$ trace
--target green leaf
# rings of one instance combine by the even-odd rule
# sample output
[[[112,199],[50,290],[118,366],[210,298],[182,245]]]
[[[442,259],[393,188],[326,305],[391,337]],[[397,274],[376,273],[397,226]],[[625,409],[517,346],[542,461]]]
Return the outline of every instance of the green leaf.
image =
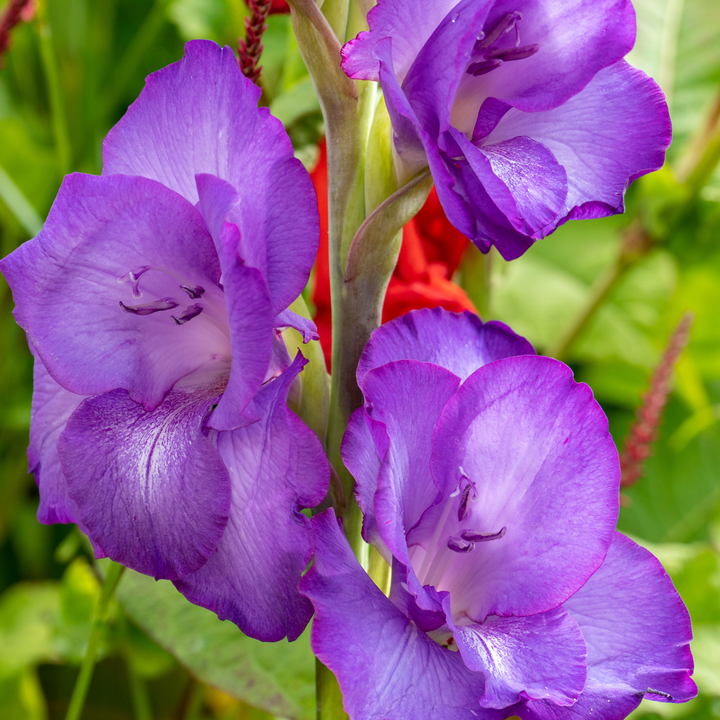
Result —
[[[44,696],[36,672],[32,669],[28,669],[9,677],[0,677],[0,706],[3,720],[47,720],[47,710]]]
[[[717,84],[720,79],[720,44],[717,40],[717,29],[720,25],[720,4],[715,0],[634,0],[638,23],[638,33],[635,47],[628,57],[629,61],[656,79],[668,96],[673,122],[674,144],[670,151],[675,155],[701,122],[718,91]]]
[[[130,616],[160,645],[169,651],[201,680],[267,712],[294,720],[311,720],[315,715],[314,659],[309,644],[309,634],[307,630],[296,642],[262,643],[247,637],[229,621],[222,622],[211,612],[188,602],[168,581],[156,581],[149,577],[127,570],[117,592],[118,599]]]
[[[570,222],[534,246],[523,257],[503,265],[494,273],[491,315],[507,323],[517,332],[525,336],[542,352],[557,343],[589,300],[593,284],[609,269],[617,252],[619,219],[610,218],[602,220]],[[678,281],[674,258],[665,251],[655,251],[629,272],[571,349],[571,359],[585,362],[614,360],[651,370],[660,355],[654,343],[655,331]]]
[[[52,582],[34,583],[16,583],[0,597],[0,677],[13,677],[26,668],[42,661],[58,661],[60,656],[55,643],[55,630],[60,614],[60,603],[57,583]]]
[[[697,436],[680,450],[668,440],[689,414],[679,401],[672,399],[667,407],[658,442],[653,447],[653,454],[646,463],[644,476],[626,491],[631,503],[629,507],[621,508],[619,529],[654,542],[684,542],[704,538],[704,527],[716,514],[720,505],[720,487],[717,470],[720,465],[720,432],[716,427]]]
[[[720,623],[711,625],[699,624],[693,624],[694,639],[691,646],[696,666],[695,672],[693,677],[701,692],[720,696]]]
[[[320,111],[320,106],[310,75],[305,75],[274,98],[270,106],[270,112],[276,117],[287,127],[291,125],[304,115]]]

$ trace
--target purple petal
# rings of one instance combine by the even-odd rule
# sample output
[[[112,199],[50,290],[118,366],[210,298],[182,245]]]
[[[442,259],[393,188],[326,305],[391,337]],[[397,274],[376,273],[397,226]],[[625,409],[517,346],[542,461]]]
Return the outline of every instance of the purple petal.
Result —
[[[207,173],[229,182],[237,193],[238,201],[233,221],[238,225],[245,249],[252,249],[252,260],[248,255],[247,262],[262,272],[268,284],[274,313],[284,310],[303,290],[315,259],[319,241],[319,219],[315,192],[308,174],[294,157],[291,143],[280,121],[271,116],[267,108],[257,109],[261,90],[244,77],[231,48],[221,48],[209,41],[200,40],[187,43],[183,60],[150,75],[142,93],[123,118],[108,134],[103,147],[103,174],[138,175],[157,180],[195,204],[198,200],[195,175]]]
[[[390,554],[380,536],[375,515],[374,501],[379,474],[389,441],[384,423],[373,420],[367,413],[365,407],[360,407],[352,414],[342,441],[341,452],[344,464],[355,479],[354,495],[363,513],[363,538],[378,549],[389,563]]]
[[[385,364],[367,373],[362,381],[368,415],[375,421],[382,424],[389,440],[388,447],[382,458],[373,504],[380,535],[394,556],[406,565],[410,565],[406,535],[418,522],[427,508],[437,502],[438,490],[430,473],[430,460],[433,432],[444,406],[458,388],[461,379],[449,371],[436,365],[407,360]],[[363,458],[357,454],[343,455],[343,460],[359,485],[358,496],[369,495],[373,477],[359,461]],[[347,429],[352,438],[356,424]]]
[[[554,229],[554,222],[564,206],[568,191],[566,171],[558,162],[548,148],[527,137],[515,137],[502,142],[484,145],[478,149],[460,132],[453,131],[453,136],[457,141],[469,164],[493,202],[517,232],[535,238],[541,238]]]
[[[572,705],[580,696],[586,681],[586,649],[582,634],[577,624],[564,609],[558,608],[546,613],[525,617],[490,617],[483,624],[455,625],[453,630],[455,639],[466,665],[472,670],[483,672],[486,679],[486,693],[480,702],[483,707],[505,708],[518,702],[521,697],[546,700],[554,704],[564,706]]]
[[[178,380],[212,361],[221,373],[231,362],[226,303],[218,283],[221,273],[213,243],[198,212],[183,198],[154,181],[124,176],[98,177],[75,174],[66,178],[41,233],[2,261],[2,270],[13,289],[16,306],[15,315],[50,373],[67,390],[80,395],[96,395],[122,387],[149,410],[156,408]],[[204,308],[200,315],[180,326],[175,319],[188,307],[199,303]],[[187,295],[194,288],[201,288],[200,300]]]
[[[293,365],[277,379],[267,384],[254,402],[259,421],[253,425],[218,435],[218,449],[229,471],[232,485],[232,498],[227,528],[215,551],[200,570],[175,582],[179,590],[193,602],[215,611],[221,619],[230,619],[248,635],[264,641],[277,641],[286,636],[291,640],[297,639],[312,615],[311,604],[297,592],[297,585],[301,575],[312,557],[313,537],[310,522],[299,510],[319,504],[327,493],[330,471],[322,446],[312,431],[289,410],[285,402],[289,386],[306,363],[299,352]]]
[[[278,329],[293,328],[303,335],[303,342],[306,343],[319,340],[319,335],[315,323],[311,320],[303,317],[293,311],[287,309],[276,316],[273,322],[273,327]]]
[[[32,412],[30,431],[30,444],[28,450],[29,472],[34,473],[40,496],[38,519],[42,524],[69,523],[78,523],[78,511],[73,500],[68,496],[67,482],[60,463],[57,448],[58,440],[69,418],[85,397],[67,391],[54,381],[37,355],[31,344],[30,347],[35,360],[34,365]]]
[[[366,80],[379,80],[379,63],[373,53],[374,46],[384,38],[393,38],[394,73],[402,80],[423,46],[449,11],[457,4],[457,0],[437,0],[423,7],[423,12],[418,12],[417,0],[381,0],[369,12],[367,18],[370,32],[361,32],[357,38],[347,43],[342,49],[343,69],[351,78]]]
[[[199,206],[207,223],[219,255],[222,272],[222,283],[227,304],[232,352],[232,365],[227,388],[219,404],[210,417],[209,424],[215,430],[231,430],[256,420],[257,416],[250,411],[247,415],[245,409],[267,377],[272,354],[273,334],[273,313],[268,288],[260,270],[245,265],[243,255],[243,239],[236,224],[226,221],[228,202],[237,197],[229,184],[212,175],[198,175]]]
[[[436,149],[435,153],[428,151],[428,158],[437,189],[439,198],[451,223],[475,243],[480,250],[485,253],[494,245],[505,260],[511,260],[521,256],[533,244],[533,240],[512,227],[510,221],[498,207],[478,176],[476,171],[464,157],[441,155]],[[497,198],[499,189],[496,183],[495,188]]]
[[[357,371],[358,384],[363,387],[363,379],[367,372],[386,363],[404,359],[437,364],[447,369],[464,380],[479,368],[488,363],[501,358],[519,355],[536,354],[531,344],[502,323],[495,321],[484,323],[477,315],[467,312],[459,314],[449,312],[440,307],[412,311],[383,325],[374,331],[362,354]]]
[[[537,112],[557,107],[581,91],[597,73],[622,59],[633,47],[636,32],[634,10],[629,0],[508,0],[500,0],[493,5],[485,27],[491,27],[506,14],[517,11],[523,14],[517,25],[521,46],[538,44],[540,50],[532,56],[516,62],[507,62],[491,73],[478,77],[466,74],[456,96],[456,103],[471,102],[470,98],[476,98],[475,112],[469,128],[455,121],[455,127],[471,131],[481,102],[487,97],[497,98],[525,112]],[[514,33],[510,33],[503,45],[513,45],[516,40]]]
[[[697,689],[690,676],[694,667],[689,645],[692,635],[689,614],[660,563],[650,553],[619,533],[615,535],[604,564],[564,606],[579,624],[588,648],[588,677],[586,686],[576,704],[566,709],[541,701],[527,701],[513,709],[525,720],[580,720],[591,716],[603,720],[617,720],[625,717],[638,706],[643,698],[668,702],[683,702],[696,696]]]
[[[392,124],[394,149],[403,169],[403,174],[407,180],[428,165],[427,147],[433,147],[433,141],[423,128],[400,85],[393,69],[393,42],[391,38],[385,38],[375,46],[374,53],[380,64],[380,77],[385,104]]]
[[[402,84],[403,90],[426,132],[435,139],[451,126],[451,115],[457,90],[465,78],[471,77],[465,72],[477,39],[485,24],[491,3],[474,0],[462,0],[450,10],[420,51]],[[461,130],[465,129],[453,122]]]
[[[598,73],[583,91],[558,108],[546,112],[526,113],[511,109],[487,139],[486,143],[499,143],[520,135],[528,135],[549,148],[567,172],[569,192],[556,224],[568,216],[572,219],[583,217],[589,212],[596,217],[624,211],[624,194],[631,181],[662,166],[665,153],[671,139],[671,127],[666,103],[661,90],[651,78],[622,61]],[[591,203],[595,212],[585,206]]]
[[[148,413],[123,390],[117,390],[85,400],[72,415],[60,439],[58,448],[70,495],[77,505],[80,519],[94,543],[115,561],[156,578],[174,579],[193,572],[202,566],[218,543],[227,523],[230,503],[230,481],[227,469],[202,425],[205,416],[222,391],[222,383],[214,386],[193,386],[190,378],[172,390],[157,409]]]
[[[335,673],[341,688],[345,710],[353,720],[471,720],[497,720],[504,716],[496,711],[482,709],[478,701],[484,690],[483,676],[466,668],[459,653],[451,652],[434,642],[405,617],[376,587],[357,562],[339,528],[331,509],[312,519],[316,537],[315,563],[301,581],[300,589],[313,603],[315,611],[312,633],[312,647],[319,659]]]
[[[663,567],[651,553],[619,533],[615,533],[613,541],[603,565],[578,592],[563,605],[579,624],[587,643],[589,676],[611,684],[615,681],[648,694],[650,688],[671,696],[673,701],[682,702],[695,696],[698,692],[690,677],[694,666],[689,646],[692,634],[689,614]]]
[[[616,449],[608,430],[607,419],[586,385],[574,383],[570,369],[551,358],[524,356],[498,360],[472,374],[446,406],[434,434],[431,467],[436,484],[443,489],[444,502],[459,502],[450,495],[464,478],[468,480],[462,495],[463,511],[449,514],[442,537],[460,537],[465,530],[493,534],[506,527],[503,538],[478,544],[470,554],[452,553],[440,542],[431,568],[421,580],[452,593],[454,617],[465,614],[480,623],[487,615],[529,615],[553,609],[578,590],[602,562],[610,544],[618,514],[619,463]]]

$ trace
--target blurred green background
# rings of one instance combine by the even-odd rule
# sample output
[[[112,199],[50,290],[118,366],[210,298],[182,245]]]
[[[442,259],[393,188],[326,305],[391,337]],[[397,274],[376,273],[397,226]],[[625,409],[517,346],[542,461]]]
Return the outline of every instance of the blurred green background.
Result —
[[[626,216],[568,224],[509,265],[495,255],[489,264],[470,251],[459,278],[486,318],[499,318],[530,339],[541,352],[561,356],[592,389],[606,411],[619,449],[673,327],[686,310],[696,313],[690,343],[678,365],[658,441],[641,480],[626,491],[619,527],[660,557],[692,613],[698,698],[682,706],[644,702],[635,717],[720,718],[720,283],[720,3],[716,0],[636,0],[639,41],[629,60],[656,78],[669,97],[675,137],[664,169],[637,182],[629,192]],[[66,171],[101,172],[101,140],[141,90],[146,74],[181,58],[185,40],[203,37],[235,46],[247,10],[240,0],[43,0],[34,19],[15,28],[0,74],[0,254],[4,256],[39,230]],[[33,720],[63,718],[87,640],[99,582],[83,537],[72,526],[40,526],[34,518],[39,497],[25,459],[30,413],[32,364],[23,333],[12,320],[12,298],[0,277],[0,602],[0,719]],[[314,718],[314,671],[307,633],[296,643],[260,644],[243,636],[237,628],[186,602],[167,581],[158,583],[128,571],[122,580],[83,718],[87,720]],[[263,56],[263,101],[286,125],[300,158],[312,165],[323,127],[318,104],[285,15],[271,16]]]

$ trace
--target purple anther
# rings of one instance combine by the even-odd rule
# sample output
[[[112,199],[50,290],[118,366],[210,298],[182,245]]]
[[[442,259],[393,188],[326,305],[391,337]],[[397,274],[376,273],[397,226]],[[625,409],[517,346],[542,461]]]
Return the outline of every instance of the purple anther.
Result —
[[[205,290],[202,286],[197,285],[195,286],[191,286],[182,284],[180,287],[184,292],[186,292],[191,299],[196,299],[200,297],[204,294]]]
[[[470,493],[473,489],[471,485],[468,483],[463,490],[460,502],[458,509],[458,520],[461,521],[467,516],[468,512],[468,508]]]
[[[506,534],[507,529],[505,525],[501,530],[495,533],[483,533],[475,531],[466,530],[461,533],[462,540],[473,543],[482,542],[487,542],[500,539]]]
[[[457,553],[468,553],[474,549],[474,544],[471,542],[467,542],[463,539],[454,537],[450,537],[447,542],[447,547],[451,550]]]
[[[489,50],[486,55],[486,62],[492,60],[513,61],[520,60],[531,57],[539,51],[539,44],[532,44],[519,47]]]
[[[168,297],[163,299],[135,306],[127,306],[122,301],[118,302],[123,311],[141,316],[150,315],[156,312],[173,309],[179,305]]]
[[[177,317],[173,315],[172,318],[175,323],[179,325],[184,324],[200,314],[203,310],[203,306],[198,304],[194,304],[186,308],[181,315]]]
[[[472,63],[468,68],[466,72],[476,77],[489,73],[498,68],[503,64],[503,61],[498,59],[494,59],[492,60],[488,60]]]
[[[522,19],[522,14],[518,12],[512,12],[505,15],[488,31],[484,33],[482,38],[477,41],[474,50],[474,54],[492,46],[500,37],[503,33],[511,31],[515,26],[518,20]]]

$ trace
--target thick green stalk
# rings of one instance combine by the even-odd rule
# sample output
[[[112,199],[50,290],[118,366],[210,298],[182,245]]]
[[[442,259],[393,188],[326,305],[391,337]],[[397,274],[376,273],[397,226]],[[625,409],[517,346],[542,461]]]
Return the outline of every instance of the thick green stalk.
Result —
[[[88,645],[73,692],[65,720],[80,720],[100,648],[106,628],[111,602],[117,585],[121,578],[125,567],[112,561],[109,566],[103,583],[95,610]]]
[[[47,11],[47,0],[37,0],[37,18],[40,40],[42,59],[51,107],[53,132],[61,174],[66,176],[71,170],[72,156],[61,85],[57,59],[53,43],[52,30]]]
[[[354,395],[355,377],[342,342],[347,333],[352,334],[352,328],[347,328],[347,308],[344,272],[347,255],[355,232],[365,218],[364,189],[363,185],[365,149],[375,94],[374,84],[364,83],[357,84],[346,76],[341,67],[340,43],[328,22],[312,0],[290,0],[293,25],[300,49],[313,81],[325,119],[328,170],[329,214],[329,257],[333,323],[333,359],[328,438],[328,456],[347,490],[352,490],[353,480],[342,464],[340,446],[350,414],[355,409],[347,400]],[[346,523],[346,532],[356,554],[362,555],[363,545],[357,523]],[[352,492],[347,493],[348,506],[352,506]]]

